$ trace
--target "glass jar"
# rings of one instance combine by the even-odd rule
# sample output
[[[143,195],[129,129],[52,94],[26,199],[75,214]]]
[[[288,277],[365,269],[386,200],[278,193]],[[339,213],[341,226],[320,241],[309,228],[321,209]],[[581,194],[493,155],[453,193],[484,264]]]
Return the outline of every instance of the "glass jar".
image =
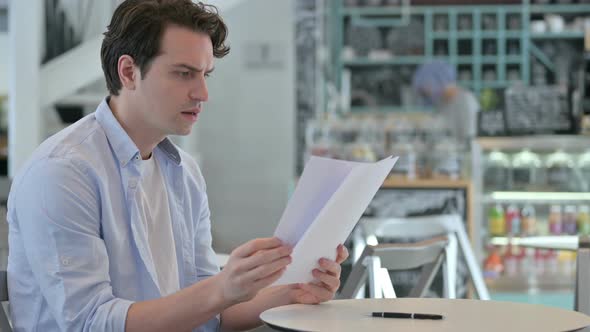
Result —
[[[546,167],[546,180],[547,184],[551,190],[568,192],[575,191],[580,191],[579,179],[577,170],[576,170],[574,161],[571,155],[566,153],[562,150],[557,150],[557,151],[548,156],[545,167]]]
[[[577,165],[580,173],[582,189],[584,191],[590,191],[590,150],[588,150],[585,152],[579,157]]]
[[[512,174],[511,178],[512,186],[512,190],[530,190],[539,187],[541,182],[540,178],[541,176],[542,162],[538,155],[526,149],[513,156],[512,165]]]
[[[461,173],[462,157],[458,142],[452,138],[448,137],[443,139],[437,144],[435,145],[432,162],[432,173],[434,178],[446,178],[456,180],[460,178]]]
[[[508,155],[498,150],[494,150],[487,155],[484,165],[484,186],[485,190],[493,191],[504,190],[509,190],[511,187],[511,164]]]

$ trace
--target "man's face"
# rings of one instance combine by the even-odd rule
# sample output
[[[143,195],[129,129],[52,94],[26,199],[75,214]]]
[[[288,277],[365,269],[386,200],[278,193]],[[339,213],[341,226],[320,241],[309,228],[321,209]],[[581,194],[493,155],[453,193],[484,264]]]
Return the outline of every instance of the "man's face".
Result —
[[[162,37],[159,55],[155,57],[144,76],[136,82],[135,98],[140,116],[144,123],[146,129],[153,130],[155,135],[189,135],[202,109],[202,105],[208,98],[208,92],[205,79],[213,69],[213,52],[211,39],[208,35],[173,25],[167,27]]]

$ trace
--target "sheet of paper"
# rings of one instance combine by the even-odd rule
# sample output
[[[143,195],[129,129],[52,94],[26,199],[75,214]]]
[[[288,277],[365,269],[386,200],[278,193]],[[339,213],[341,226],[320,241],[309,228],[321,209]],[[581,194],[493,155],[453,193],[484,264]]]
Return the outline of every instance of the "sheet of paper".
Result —
[[[390,157],[375,163],[362,163],[342,161],[317,157],[312,157],[306,166],[304,172],[275,232],[275,236],[294,246],[292,257],[293,261],[287,268],[286,272],[275,284],[303,283],[313,281],[312,270],[317,267],[318,260],[323,257],[335,259],[337,245],[344,242],[364,212],[377,191],[391,170],[398,158]]]

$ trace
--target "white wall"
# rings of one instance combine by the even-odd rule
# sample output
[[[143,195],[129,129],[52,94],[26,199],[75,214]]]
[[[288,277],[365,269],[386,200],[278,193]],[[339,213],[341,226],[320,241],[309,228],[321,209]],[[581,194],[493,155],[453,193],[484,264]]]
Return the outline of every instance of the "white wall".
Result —
[[[10,62],[10,52],[8,52],[9,48],[9,36],[7,32],[2,32],[4,33],[0,33],[0,50],[5,50],[0,53],[0,96],[4,96],[8,95],[8,85],[9,79],[8,70],[8,66]]]
[[[221,13],[229,27],[229,40],[232,50],[226,58],[217,61],[215,71],[209,81],[210,99],[200,117],[195,135],[198,139],[196,147],[202,161],[201,165],[207,182],[212,218],[214,246],[218,251],[225,252],[248,240],[258,237],[272,235],[288,199],[289,187],[294,175],[295,134],[294,13],[294,1],[258,0],[248,0],[240,3],[226,13]],[[256,60],[256,48],[263,42],[275,47],[277,66],[253,68],[247,64],[247,59]]]

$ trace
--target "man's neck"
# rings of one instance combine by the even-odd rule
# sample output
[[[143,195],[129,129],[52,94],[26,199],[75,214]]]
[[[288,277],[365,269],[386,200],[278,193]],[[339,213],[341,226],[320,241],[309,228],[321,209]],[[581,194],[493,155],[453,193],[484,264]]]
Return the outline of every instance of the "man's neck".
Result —
[[[155,137],[152,135],[154,131],[148,128],[143,120],[137,116],[137,112],[132,112],[132,105],[130,105],[118,96],[110,96],[108,99],[108,104],[114,116],[138,148],[143,159],[145,160],[150,158],[153,150],[165,137]]]

